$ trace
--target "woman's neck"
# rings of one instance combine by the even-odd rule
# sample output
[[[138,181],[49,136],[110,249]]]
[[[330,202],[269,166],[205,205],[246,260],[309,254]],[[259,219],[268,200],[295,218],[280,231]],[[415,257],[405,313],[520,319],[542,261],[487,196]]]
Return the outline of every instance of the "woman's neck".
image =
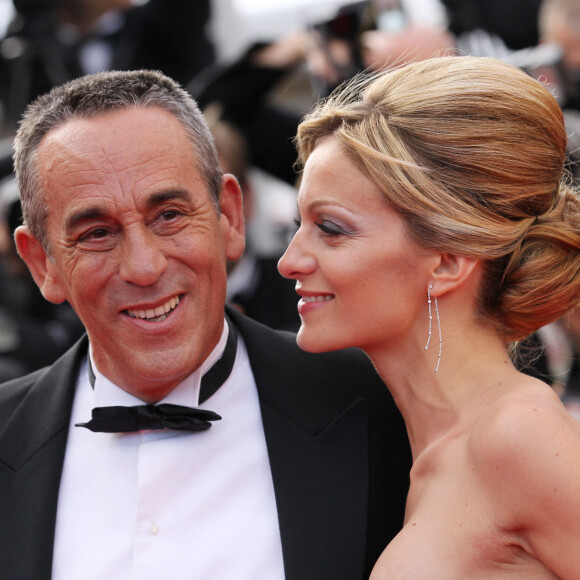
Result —
[[[510,387],[508,377],[517,373],[501,340],[493,329],[473,326],[468,329],[447,329],[442,346],[441,360],[437,372],[438,340],[426,352],[423,346],[416,343],[381,349],[368,353],[377,370],[388,387],[405,420],[413,454],[414,460],[440,439],[469,427],[483,406],[496,399]]]

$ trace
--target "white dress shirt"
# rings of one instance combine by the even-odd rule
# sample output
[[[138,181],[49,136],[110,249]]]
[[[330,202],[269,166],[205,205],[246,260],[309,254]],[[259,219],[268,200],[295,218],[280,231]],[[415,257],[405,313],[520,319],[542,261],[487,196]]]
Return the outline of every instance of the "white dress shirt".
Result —
[[[58,505],[52,580],[171,580],[175,579],[224,580],[274,580],[284,578],[279,527],[273,487],[257,393],[245,346],[239,338],[235,364],[230,377],[216,393],[200,406],[217,412],[223,418],[206,431],[194,432],[161,430],[114,434],[92,432],[74,424],[89,420],[93,406],[136,405],[143,403],[110,382],[94,368],[96,377],[94,391],[89,382],[87,364],[81,369],[72,414]],[[227,323],[219,344],[204,364],[161,402],[197,406],[201,376],[222,353],[227,339]]]

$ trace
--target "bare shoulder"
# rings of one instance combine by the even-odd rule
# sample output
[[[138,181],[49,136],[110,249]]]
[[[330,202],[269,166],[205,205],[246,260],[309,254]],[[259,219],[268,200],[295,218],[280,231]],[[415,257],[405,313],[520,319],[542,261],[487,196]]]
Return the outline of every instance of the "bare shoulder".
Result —
[[[498,528],[516,534],[522,547],[561,578],[573,578],[580,567],[580,553],[575,547],[580,534],[580,423],[568,413],[550,387],[539,381],[526,377],[506,394],[480,413],[469,436],[468,459],[484,494],[493,507],[494,521]]]
[[[574,512],[580,519],[580,423],[568,413],[552,389],[540,381],[524,376],[518,385],[480,413],[469,438],[468,457],[484,488],[491,492],[495,503],[504,509],[522,529],[531,529],[548,518],[566,518]]]
[[[503,478],[510,476],[520,477],[532,472],[540,463],[544,470],[550,466],[557,467],[559,463],[580,460],[580,423],[569,414],[551,388],[540,381],[529,377],[522,377],[517,385],[482,411],[476,420],[469,441],[469,454],[472,461],[483,469],[483,475],[492,479]]]

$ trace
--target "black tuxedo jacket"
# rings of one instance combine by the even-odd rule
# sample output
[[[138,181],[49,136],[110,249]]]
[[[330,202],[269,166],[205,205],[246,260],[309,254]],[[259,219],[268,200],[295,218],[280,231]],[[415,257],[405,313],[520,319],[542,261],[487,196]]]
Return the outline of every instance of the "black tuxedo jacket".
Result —
[[[385,387],[363,355],[356,350],[316,355],[305,353],[296,346],[294,335],[274,331],[234,312],[229,312],[246,344],[257,385],[277,503],[286,576],[287,580],[355,580],[367,577],[380,552],[401,527],[408,484],[410,457],[403,422]],[[0,577],[15,580],[39,580],[50,579],[58,493],[74,390],[80,363],[87,355],[87,338],[83,338],[52,366],[0,386]]]

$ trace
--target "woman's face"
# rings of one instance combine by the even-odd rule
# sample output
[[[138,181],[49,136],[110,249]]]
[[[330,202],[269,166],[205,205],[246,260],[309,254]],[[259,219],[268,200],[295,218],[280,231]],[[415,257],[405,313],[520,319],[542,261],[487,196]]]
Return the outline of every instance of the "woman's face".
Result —
[[[284,277],[296,280],[296,289],[300,297],[298,308],[302,323],[298,336],[298,344],[307,351],[318,352],[348,347],[359,347],[370,353],[411,332],[416,320],[420,320],[420,329],[425,330],[427,311],[428,257],[433,255],[410,239],[403,218],[389,206],[379,188],[358,169],[333,138],[329,138],[318,145],[306,163],[298,200],[301,224],[289,247],[279,263],[279,271]]]

